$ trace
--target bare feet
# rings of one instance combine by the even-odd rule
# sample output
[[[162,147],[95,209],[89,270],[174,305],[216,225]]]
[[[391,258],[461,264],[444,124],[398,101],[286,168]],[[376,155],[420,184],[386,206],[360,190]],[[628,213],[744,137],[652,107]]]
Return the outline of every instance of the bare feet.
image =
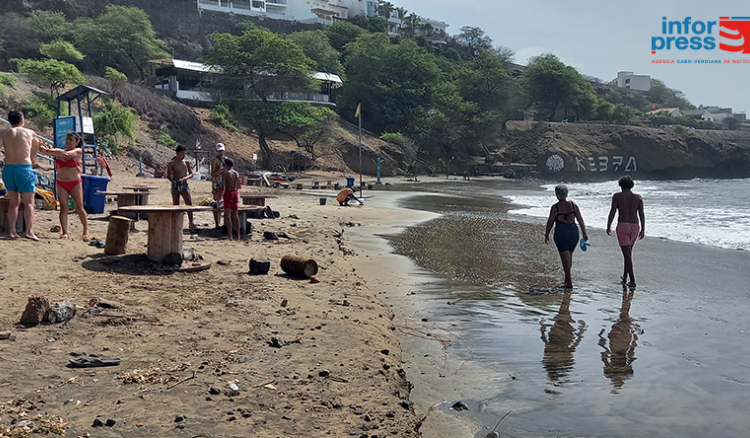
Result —
[[[9,238],[12,239],[16,239],[20,237],[18,234],[14,233],[9,233]]]
[[[60,238],[60,239],[65,240],[69,239],[68,238],[68,235],[66,234],[62,234]]]
[[[31,233],[28,233],[24,236],[27,238],[31,240],[37,241],[41,241],[40,240],[35,234]]]

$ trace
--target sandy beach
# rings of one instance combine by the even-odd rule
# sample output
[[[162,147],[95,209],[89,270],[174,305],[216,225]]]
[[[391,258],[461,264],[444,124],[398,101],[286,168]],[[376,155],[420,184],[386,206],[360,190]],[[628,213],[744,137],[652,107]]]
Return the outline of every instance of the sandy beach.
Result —
[[[146,221],[137,223],[125,256],[110,256],[80,240],[80,223],[71,216],[72,241],[62,241],[48,230],[57,223],[56,212],[42,211],[37,214],[37,231],[43,242],[1,240],[0,331],[11,330],[11,339],[1,341],[0,420],[21,437],[23,419],[66,425],[67,436],[259,436],[362,436],[484,437],[507,411],[512,411],[499,429],[504,436],[649,436],[656,429],[664,436],[733,436],[746,422],[739,409],[745,384],[742,340],[748,331],[743,322],[748,253],[649,238],[637,244],[636,265],[640,286],[628,296],[616,282],[622,263],[617,245],[595,224],[589,224],[593,249],[574,256],[574,294],[555,292],[562,275],[555,249],[542,243],[542,221],[508,214],[502,202],[486,210],[487,201],[435,193],[444,182],[435,178],[417,186],[387,186],[367,194],[365,208],[332,206],[334,192],[246,188],[242,191],[279,195],[268,202],[281,218],[255,220],[252,241],[228,242],[213,229],[211,212],[195,215],[201,230],[193,237],[185,233],[185,248],[193,248],[212,268],[199,273],[176,273],[146,260]],[[78,305],[79,315],[69,323],[25,328],[16,325],[28,298],[39,294],[54,302],[69,298]],[[277,263],[288,253],[314,258],[319,263],[319,284],[287,277]],[[151,204],[168,204],[168,182],[115,175],[110,190],[136,183],[157,184]],[[79,370],[65,368],[70,358],[120,357],[120,366]],[[87,318],[80,315],[94,297],[120,304],[119,315]],[[249,258],[272,260],[270,275],[257,277],[247,275]],[[293,238],[276,242],[260,242],[263,231],[284,232]],[[92,217],[92,232],[106,236],[106,215]],[[194,182],[192,192],[208,194],[208,182]],[[96,419],[114,426],[91,427]],[[456,410],[459,401],[469,410]]]
[[[80,239],[81,225],[76,216],[70,218],[71,240],[64,241],[49,229],[58,223],[56,211],[38,211],[34,228],[42,242],[1,240],[0,331],[12,331],[11,339],[0,341],[2,375],[0,382],[0,424],[9,436],[20,436],[42,423],[65,425],[67,436],[256,436],[418,436],[419,418],[410,399],[410,386],[401,362],[401,350],[392,321],[395,313],[368,283],[364,272],[351,263],[355,251],[348,243],[349,231],[384,214],[376,209],[320,205],[319,198],[291,190],[277,190],[268,204],[281,213],[278,219],[255,220],[252,241],[228,242],[214,231],[211,212],[195,214],[200,230],[196,235],[185,235],[185,248],[193,248],[212,268],[202,272],[176,273],[146,259],[146,221],[137,222],[124,256],[109,256]],[[77,306],[79,315],[68,323],[25,328],[17,325],[29,297],[45,296],[52,304],[70,298]],[[320,284],[288,277],[279,269],[280,258],[288,253],[316,259]],[[149,204],[169,204],[168,181],[122,176],[133,170],[117,169],[109,191],[136,183],[157,185]],[[65,368],[71,358],[121,358],[120,366],[84,369]],[[91,299],[100,299],[120,306],[106,316],[82,317]],[[248,260],[271,260],[269,276],[248,276]],[[92,234],[106,237],[107,215],[90,216]],[[292,238],[269,242],[259,242],[264,231],[283,232]],[[209,182],[190,183],[195,200],[210,192]],[[115,420],[111,427],[92,427],[95,421]],[[249,187],[242,192],[261,192],[260,188]]]

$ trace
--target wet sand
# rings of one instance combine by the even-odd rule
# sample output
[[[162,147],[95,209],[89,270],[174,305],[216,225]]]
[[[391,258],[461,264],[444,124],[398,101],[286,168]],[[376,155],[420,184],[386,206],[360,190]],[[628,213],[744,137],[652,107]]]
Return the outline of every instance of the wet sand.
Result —
[[[742,409],[749,379],[747,338],[750,331],[746,315],[750,307],[746,270],[750,257],[749,253],[648,238],[635,244],[635,262],[638,288],[625,292],[616,280],[622,272],[622,256],[614,238],[589,224],[592,246],[586,253],[575,252],[573,272],[576,287],[570,295],[552,288],[563,280],[555,247],[542,245],[543,223],[536,219],[499,213],[494,217],[465,215],[433,221],[406,233],[420,266],[401,256],[389,255],[390,276],[375,285],[398,310],[394,321],[401,334],[407,377],[416,384],[412,397],[427,416],[422,429],[426,436],[485,436],[504,413],[513,411],[498,428],[502,436],[741,436],[750,425]],[[469,221],[481,231],[496,225],[498,229],[490,239],[446,238],[457,225],[470,235]],[[384,230],[363,228],[356,230],[373,247],[369,234]],[[471,410],[458,412],[449,407],[461,399]],[[439,240],[433,245],[424,245],[419,238]],[[504,259],[497,264],[488,250]],[[457,277],[456,272],[473,272],[470,276]],[[424,266],[441,273],[432,275]]]

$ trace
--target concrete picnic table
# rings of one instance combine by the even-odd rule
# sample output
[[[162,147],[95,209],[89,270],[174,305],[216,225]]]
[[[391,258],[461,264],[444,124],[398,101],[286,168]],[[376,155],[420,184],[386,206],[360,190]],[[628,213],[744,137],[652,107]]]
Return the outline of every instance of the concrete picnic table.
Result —
[[[171,253],[177,253],[182,254],[183,250],[183,231],[184,213],[191,212],[213,211],[213,207],[207,206],[188,206],[184,205],[164,206],[158,206],[140,205],[136,206],[123,207],[120,211],[127,213],[147,213],[149,226],[148,229],[148,258],[153,261],[162,262],[165,256]]]
[[[240,194],[242,201],[243,205],[248,205],[265,206],[265,198],[277,198],[277,196],[271,195],[246,194],[245,194]]]
[[[123,187],[124,190],[132,190],[138,192],[142,192],[147,191],[154,190],[158,189],[158,187],[144,186],[126,186],[128,187]]]
[[[138,219],[138,213],[131,213],[125,214],[121,213],[121,208],[130,206],[143,205],[147,205],[150,192],[146,191],[101,191],[97,193],[107,196],[117,196],[118,214],[132,219]]]

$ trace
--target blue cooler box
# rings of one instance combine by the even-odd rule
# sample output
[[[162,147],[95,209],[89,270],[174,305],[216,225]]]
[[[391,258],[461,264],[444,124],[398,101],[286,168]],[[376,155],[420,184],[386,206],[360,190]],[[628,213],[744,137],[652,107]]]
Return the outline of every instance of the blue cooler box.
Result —
[[[84,207],[87,213],[92,214],[100,214],[104,213],[106,201],[106,196],[98,193],[101,191],[106,191],[108,182],[111,180],[105,177],[92,175],[81,175],[84,200]]]
[[[346,177],[347,183],[346,187],[349,188],[353,188],[355,184],[355,178],[353,177]]]

